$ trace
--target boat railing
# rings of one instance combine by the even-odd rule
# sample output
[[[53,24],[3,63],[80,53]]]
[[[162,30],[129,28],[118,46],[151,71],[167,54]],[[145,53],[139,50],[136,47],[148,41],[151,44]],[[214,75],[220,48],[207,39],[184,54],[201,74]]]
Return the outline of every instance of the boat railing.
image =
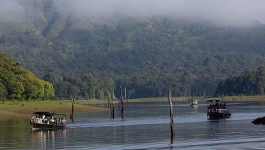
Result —
[[[33,116],[30,120],[30,124],[45,124],[52,125],[61,126],[65,126],[66,124],[66,119],[64,118],[39,118],[34,116],[34,118]]]
[[[224,103],[214,103],[209,105],[208,104],[208,109],[226,109],[227,107],[228,106]]]

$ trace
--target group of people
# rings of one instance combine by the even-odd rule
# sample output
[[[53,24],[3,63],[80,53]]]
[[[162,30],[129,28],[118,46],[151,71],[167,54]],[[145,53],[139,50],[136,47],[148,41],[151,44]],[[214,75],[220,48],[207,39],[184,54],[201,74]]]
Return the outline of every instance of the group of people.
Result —
[[[226,103],[212,103],[214,104],[210,104],[208,107],[208,109],[223,109],[221,108],[225,109],[226,107]]]
[[[64,118],[54,118],[54,116],[47,116],[47,117],[43,114],[42,116],[38,115],[34,116],[30,119],[30,124],[38,123],[39,124],[55,125],[56,126],[65,126],[66,124],[66,119]]]

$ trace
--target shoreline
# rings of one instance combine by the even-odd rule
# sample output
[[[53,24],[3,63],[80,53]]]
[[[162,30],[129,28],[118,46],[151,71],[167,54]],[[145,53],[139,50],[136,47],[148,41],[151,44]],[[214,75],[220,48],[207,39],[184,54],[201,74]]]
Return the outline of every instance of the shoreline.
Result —
[[[210,97],[202,99],[200,98],[202,97],[194,97],[194,99],[196,99],[202,102],[207,102],[209,100],[221,100],[227,102],[265,102],[265,95],[262,95],[258,96],[226,96],[222,98],[223,97]],[[166,97],[154,97],[150,98],[144,98],[128,99],[128,102],[164,102],[168,101],[168,98]],[[189,97],[172,97],[172,101],[175,102],[190,102]]]
[[[5,101],[4,103],[0,101],[0,121],[4,121],[13,120],[24,118],[29,118],[32,116],[33,112],[42,111],[58,113],[66,114],[68,119],[69,115],[70,116],[72,108],[72,104],[71,101],[61,100],[31,100],[27,101]],[[94,113],[109,110],[106,108],[98,107],[80,104],[75,102],[74,105],[74,112],[75,114],[82,113]]]
[[[71,113],[72,106],[71,100],[40,100],[18,101],[7,101],[7,99],[4,103],[0,100],[0,122],[4,121],[21,119],[22,118],[30,118],[33,112],[39,111],[43,111],[66,114],[68,119]],[[106,101],[100,100],[76,100],[74,104],[74,114],[83,113],[95,113],[110,110],[107,108],[99,107],[96,105],[106,105]],[[201,101],[200,97],[194,97],[201,102],[206,102],[211,99],[212,100],[222,100],[226,102],[265,102],[265,96],[261,95],[262,96],[229,96],[221,98],[220,97],[206,98]],[[132,99],[128,99],[128,102],[135,102],[139,103],[144,102],[167,102],[169,98],[165,97],[154,97],[152,98],[144,98]],[[188,97],[172,97],[172,102],[190,103]],[[118,100],[115,100],[114,103],[119,103]]]

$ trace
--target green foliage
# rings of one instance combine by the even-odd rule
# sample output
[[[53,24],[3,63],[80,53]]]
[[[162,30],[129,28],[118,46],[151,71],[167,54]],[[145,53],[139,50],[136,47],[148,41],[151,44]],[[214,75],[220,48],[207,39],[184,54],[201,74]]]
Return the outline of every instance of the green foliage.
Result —
[[[0,99],[7,99],[8,93],[8,92],[5,86],[1,83],[0,84]]]
[[[91,74],[86,74],[80,77],[73,77],[67,76],[63,77],[63,80],[58,80],[48,81],[50,82],[54,85],[55,89],[55,96],[62,99],[69,99],[73,97],[89,99],[101,99],[99,100],[106,99],[113,99],[114,97],[114,89],[115,85],[113,80],[110,78],[104,78],[96,77]]]
[[[220,95],[218,96],[225,95],[229,96],[238,95],[263,95],[265,92],[265,67],[261,67],[256,70],[258,71],[246,71],[242,73],[238,76],[234,76],[226,79],[222,81],[219,83],[215,93],[215,95]]]
[[[46,81],[42,81],[44,85],[44,96],[43,94],[44,99],[49,99],[54,97],[55,96],[54,93],[54,89],[52,84]]]
[[[36,99],[47,98],[51,98],[55,95],[54,94],[53,86],[49,83],[45,81],[38,79],[34,74],[27,70],[26,70],[21,66],[13,60],[9,58],[6,54],[0,54],[0,98],[5,99],[5,98],[12,99],[19,99],[17,100],[26,99]]]
[[[8,84],[7,85],[8,90],[9,92],[9,96],[7,96],[11,99],[21,99],[22,94],[24,91],[24,86],[22,85],[23,84],[14,80],[10,80]]]

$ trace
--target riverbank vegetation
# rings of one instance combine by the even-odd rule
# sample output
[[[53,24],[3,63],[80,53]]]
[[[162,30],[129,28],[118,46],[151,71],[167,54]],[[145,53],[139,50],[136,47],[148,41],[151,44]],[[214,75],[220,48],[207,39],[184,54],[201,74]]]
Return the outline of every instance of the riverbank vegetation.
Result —
[[[14,60],[9,57],[5,54],[0,54],[0,98],[5,99],[15,99],[19,100],[24,99],[45,99],[54,98],[54,92],[53,85],[50,83],[46,81],[38,79],[33,73],[25,69],[18,63]]]
[[[70,99],[74,96],[79,99],[97,99],[101,100],[106,99],[110,100],[115,98],[114,93],[115,83],[112,78],[104,77],[105,78],[95,76],[91,74],[85,74],[79,77],[77,76],[64,76],[63,78],[59,78],[54,75],[50,73],[44,76],[44,80],[49,82],[53,84],[55,92],[55,96],[60,99]]]
[[[215,93],[216,96],[230,96],[237,95],[235,96],[242,95],[264,95],[265,91],[265,67],[261,67],[254,71],[246,71],[237,76],[233,76],[228,78],[224,80],[219,83]]]
[[[47,74],[44,78],[44,80],[39,79],[36,75],[31,72],[23,67],[13,59],[12,59],[6,54],[0,54],[0,99],[19,100],[45,99],[53,99],[57,98],[62,99],[70,99],[74,97],[77,98],[92,99],[94,98],[102,100],[103,99],[114,99],[114,89],[115,85],[114,81],[110,78],[103,78],[94,76],[91,74],[87,74],[80,76],[82,77],[65,76],[62,78],[57,78],[51,74]]]

